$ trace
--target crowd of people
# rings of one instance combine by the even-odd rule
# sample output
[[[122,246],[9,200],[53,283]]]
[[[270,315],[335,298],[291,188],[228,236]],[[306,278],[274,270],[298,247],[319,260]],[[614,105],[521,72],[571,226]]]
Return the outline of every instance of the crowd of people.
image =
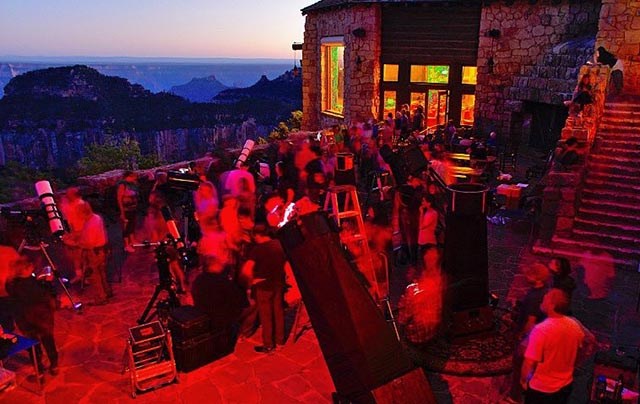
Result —
[[[261,323],[263,345],[254,347],[257,352],[270,353],[285,343],[284,312],[287,303],[292,306],[300,299],[288,260],[275,234],[293,203],[303,212],[322,209],[331,186],[344,180],[340,172],[353,168],[356,188],[368,194],[373,180],[397,169],[392,160],[383,158],[384,152],[404,142],[420,150],[435,172],[450,183],[444,152],[456,145],[468,146],[470,154],[497,147],[497,136],[494,131],[483,141],[461,137],[452,122],[433,133],[424,134],[424,112],[420,107],[412,114],[407,110],[379,125],[372,121],[357,123],[348,128],[335,127],[295,143],[288,140],[273,143],[262,156],[272,170],[268,176],[255,172],[247,160],[228,167],[215,160],[207,167],[192,164],[181,174],[188,184],[176,186],[174,172],[156,171],[151,188],[144,187],[135,172],[125,172],[116,187],[115,200],[121,225],[124,253],[132,254],[142,242],[155,243],[169,239],[169,268],[176,292],[184,304],[192,304],[211,318],[212,327],[227,331],[231,338],[245,338],[253,334]],[[401,268],[410,286],[400,302],[400,323],[404,325],[409,339],[418,342],[431,338],[441,331],[443,277],[441,269],[444,241],[443,194],[423,169],[412,172],[404,167],[406,177],[391,187],[377,186],[377,194],[363,212],[371,251],[392,254],[395,268]],[[70,227],[62,239],[73,270],[71,283],[86,287],[87,305],[105,305],[113,295],[107,277],[107,257],[112,247],[103,219],[81,195],[77,188],[70,188],[59,200],[60,208]],[[556,319],[566,314],[573,284],[564,260],[556,259],[548,268],[533,267],[536,283],[525,299],[521,317],[517,324],[519,336],[536,342],[520,350],[519,362],[532,389],[550,393],[542,373],[550,371],[540,361],[547,333],[560,326]],[[11,312],[23,333],[40,339],[48,355],[51,373],[56,373],[57,355],[53,338],[53,305],[51,293],[31,278],[34,267],[9,248],[5,267],[0,273],[0,304],[8,304],[9,297],[30,302],[19,310],[2,310],[4,327],[10,330]],[[346,252],[355,262],[364,249],[345,240],[355,231],[353,222],[345,221],[341,230]],[[540,274],[549,270],[557,272],[553,285],[563,293],[545,293],[546,279]],[[356,267],[362,274],[363,283],[371,289],[372,279],[386,279],[386,274],[371,277],[364,268]],[[179,244],[168,225],[174,216],[179,229],[186,229]],[[588,334],[570,323],[576,342]],[[383,259],[375,259],[373,271],[385,271]],[[183,258],[188,254],[197,259],[187,263]],[[564,367],[563,380],[571,380]],[[33,306],[35,317],[27,308]]]

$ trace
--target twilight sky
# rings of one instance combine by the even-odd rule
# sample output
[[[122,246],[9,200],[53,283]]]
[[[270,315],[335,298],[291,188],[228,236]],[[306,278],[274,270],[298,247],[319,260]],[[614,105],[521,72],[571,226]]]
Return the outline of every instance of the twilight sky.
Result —
[[[299,9],[314,4],[315,0],[0,0],[0,56],[12,55],[21,56],[79,56],[192,57],[293,58],[291,43],[303,41],[304,18]]]

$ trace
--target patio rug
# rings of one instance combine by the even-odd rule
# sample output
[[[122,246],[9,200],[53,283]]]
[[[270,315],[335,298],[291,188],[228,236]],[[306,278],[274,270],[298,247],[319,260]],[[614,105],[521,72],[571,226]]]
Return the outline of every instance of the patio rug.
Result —
[[[512,357],[515,345],[513,335],[508,324],[500,319],[496,319],[496,329],[479,334],[453,339],[442,336],[437,337],[425,344],[415,345],[409,342],[405,342],[409,354],[416,365],[423,367],[428,371],[461,376],[491,376],[509,373],[512,369]]]

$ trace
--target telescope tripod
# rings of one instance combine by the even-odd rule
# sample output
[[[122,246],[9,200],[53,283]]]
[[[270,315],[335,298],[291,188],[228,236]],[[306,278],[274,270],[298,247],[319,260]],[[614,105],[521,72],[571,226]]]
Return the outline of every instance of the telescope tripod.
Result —
[[[53,275],[58,281],[64,292],[69,299],[74,310],[79,311],[82,307],[82,302],[75,302],[72,297],[53,261],[46,248],[48,246],[42,240],[38,241],[38,245],[30,245],[27,240],[27,238],[22,240],[17,252],[22,253],[24,249],[31,251],[40,251],[45,258]]]
[[[164,240],[163,241],[154,243],[134,244],[133,247],[144,247],[155,246],[156,262],[158,267],[159,277],[159,282],[156,286],[153,294],[146,306],[141,316],[136,322],[141,325],[147,323],[152,316],[157,314],[162,323],[166,323],[170,309],[180,306],[180,302],[176,292],[176,284],[170,271],[170,259],[167,250],[170,240]],[[157,299],[162,291],[167,292],[168,297],[159,301]],[[156,310],[153,314],[151,311],[155,305]]]

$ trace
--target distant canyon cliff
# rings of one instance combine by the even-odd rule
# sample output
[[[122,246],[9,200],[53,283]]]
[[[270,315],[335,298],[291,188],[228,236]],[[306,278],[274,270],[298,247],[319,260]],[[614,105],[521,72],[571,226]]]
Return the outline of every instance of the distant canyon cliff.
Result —
[[[130,138],[138,141],[143,154],[152,154],[164,163],[193,158],[217,147],[237,147],[247,139],[266,135],[282,120],[286,120],[293,110],[301,109],[301,79],[298,71],[287,72],[270,81],[265,75],[252,86],[240,89],[226,89],[214,96],[209,103],[193,103],[184,98],[165,92],[155,94],[139,84],[133,84],[124,78],[105,76],[95,69],[81,65],[76,65],[31,71],[15,77],[4,87],[5,95],[0,101],[0,166],[11,160],[35,168],[70,168],[83,156],[88,145],[103,142],[108,138]]]
[[[103,59],[81,63],[93,68],[104,75],[122,77],[135,84],[139,84],[152,92],[169,91],[172,87],[186,84],[195,78],[204,78],[214,75],[221,84],[230,88],[237,88],[250,86],[264,75],[272,80],[291,68],[291,64],[283,61],[243,60],[215,60],[196,63],[189,60],[165,60],[149,61],[145,59],[131,59],[116,60]],[[32,62],[33,61],[20,61],[8,62],[0,60],[0,98],[3,94],[2,89],[13,78],[28,71],[45,69],[51,67],[62,67],[78,63],[61,62],[57,60]]]

